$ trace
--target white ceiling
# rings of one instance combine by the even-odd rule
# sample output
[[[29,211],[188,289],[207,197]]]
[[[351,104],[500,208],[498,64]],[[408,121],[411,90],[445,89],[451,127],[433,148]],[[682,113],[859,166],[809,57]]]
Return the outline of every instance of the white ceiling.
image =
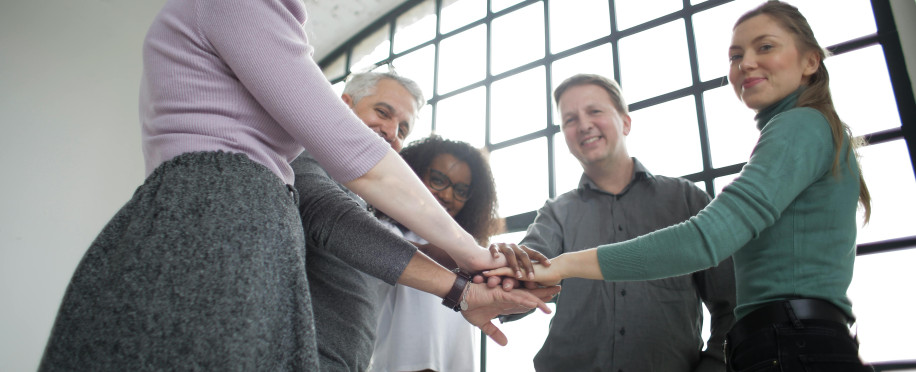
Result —
[[[317,63],[361,30],[405,1],[406,0],[303,0],[308,14],[308,18],[305,27],[310,44],[315,48],[314,59]]]

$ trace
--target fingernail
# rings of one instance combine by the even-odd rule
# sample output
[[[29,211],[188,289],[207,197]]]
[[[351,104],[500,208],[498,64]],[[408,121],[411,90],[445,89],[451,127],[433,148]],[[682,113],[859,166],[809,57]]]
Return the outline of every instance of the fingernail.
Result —
[[[522,274],[521,271],[517,271],[517,275],[516,273],[517,278],[521,279],[522,278]]]
[[[528,274],[529,280],[533,280],[535,279],[535,275],[532,273],[530,273]]]

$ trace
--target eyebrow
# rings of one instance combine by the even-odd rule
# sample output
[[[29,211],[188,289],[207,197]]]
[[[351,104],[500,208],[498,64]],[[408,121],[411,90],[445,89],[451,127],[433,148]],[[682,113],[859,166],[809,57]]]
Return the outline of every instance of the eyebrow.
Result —
[[[377,107],[381,106],[382,107],[391,112],[391,116],[396,116],[400,112],[399,111],[389,104],[385,102],[378,102],[374,105]],[[409,122],[405,121],[401,121],[398,123],[399,127],[403,125],[407,127],[407,132],[409,132],[411,127]]]
[[[751,40],[751,44],[758,42],[762,39],[769,37],[776,37],[776,35],[768,34],[764,34],[758,36]],[[731,45],[728,50],[742,49],[744,49],[743,48],[736,45]]]
[[[391,112],[392,112],[393,115],[397,113],[398,112],[394,107],[389,104],[385,102],[377,102],[375,105],[376,107],[381,106]]]

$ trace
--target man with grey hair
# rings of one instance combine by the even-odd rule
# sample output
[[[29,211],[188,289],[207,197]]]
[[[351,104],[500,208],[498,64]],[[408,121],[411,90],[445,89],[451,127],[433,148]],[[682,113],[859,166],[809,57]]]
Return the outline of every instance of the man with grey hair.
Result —
[[[348,80],[345,86],[342,98],[360,119],[389,143],[395,151],[400,151],[404,140],[410,132],[419,110],[425,102],[420,88],[414,81],[393,73],[369,73],[353,74]]]
[[[377,305],[376,280],[349,265],[334,254],[336,250],[329,248],[329,244],[359,245],[358,240],[373,238],[368,236],[351,236],[352,241],[345,242],[325,239],[330,233],[323,231],[315,232],[322,227],[313,226],[313,214],[322,213],[304,205],[304,196],[322,194],[314,190],[318,181],[326,183],[332,182],[309,153],[304,153],[291,163],[296,175],[295,185],[300,195],[300,211],[306,233],[306,270],[310,288],[321,367],[322,371],[364,371],[368,366],[374,346],[377,318]],[[393,73],[370,73],[352,75],[346,84],[342,98],[362,121],[388,142],[395,151],[400,151],[404,140],[410,132],[424,100],[419,86],[411,80]],[[365,202],[342,185],[337,184],[357,203],[365,207]],[[348,250],[348,254],[359,254],[358,250]],[[336,227],[329,224],[323,229],[328,230]]]

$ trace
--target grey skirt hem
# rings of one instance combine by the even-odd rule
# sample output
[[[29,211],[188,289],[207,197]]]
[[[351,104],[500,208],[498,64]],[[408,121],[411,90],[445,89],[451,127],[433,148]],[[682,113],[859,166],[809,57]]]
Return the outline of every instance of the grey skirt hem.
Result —
[[[244,155],[221,152],[200,152],[181,155],[159,166],[136,191],[130,201],[112,218],[89,248],[71,279],[38,370],[113,370],[318,370],[314,324],[306,276],[303,232],[293,191],[269,170]]]

